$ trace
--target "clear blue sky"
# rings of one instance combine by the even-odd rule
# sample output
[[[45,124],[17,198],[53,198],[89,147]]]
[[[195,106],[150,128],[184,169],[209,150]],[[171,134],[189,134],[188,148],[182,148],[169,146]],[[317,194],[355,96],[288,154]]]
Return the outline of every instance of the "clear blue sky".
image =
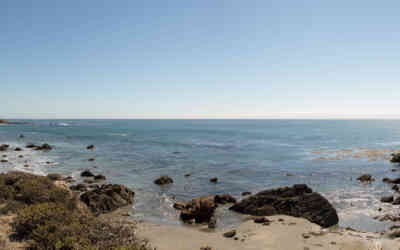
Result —
[[[31,1],[1,0],[0,8],[0,117],[13,118],[174,118],[295,117],[400,117],[400,1],[353,0],[315,1],[243,1],[239,0],[125,1],[78,0],[62,1],[49,0]]]

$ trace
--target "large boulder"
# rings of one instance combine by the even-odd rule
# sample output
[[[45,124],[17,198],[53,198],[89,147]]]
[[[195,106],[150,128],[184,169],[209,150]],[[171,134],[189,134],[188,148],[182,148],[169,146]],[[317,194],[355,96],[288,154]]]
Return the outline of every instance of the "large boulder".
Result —
[[[184,208],[181,212],[180,217],[184,222],[195,220],[196,223],[201,223],[210,222],[210,220],[213,216],[216,208],[217,206],[214,201],[214,197],[210,196],[205,196],[197,198],[196,198],[191,201],[187,203],[186,204]]]
[[[298,184],[291,187],[286,187],[275,189],[266,190],[249,197],[234,205],[229,209],[240,213],[258,216],[267,216],[281,214],[298,217],[302,217],[323,227],[329,227],[337,224],[339,220],[335,208],[322,196],[319,193],[313,192],[311,188],[304,184]]]
[[[133,203],[134,193],[132,190],[123,185],[113,184],[107,184],[94,189],[94,190],[83,193],[80,198],[91,210],[93,213],[98,214],[111,212],[121,207],[123,207]]]

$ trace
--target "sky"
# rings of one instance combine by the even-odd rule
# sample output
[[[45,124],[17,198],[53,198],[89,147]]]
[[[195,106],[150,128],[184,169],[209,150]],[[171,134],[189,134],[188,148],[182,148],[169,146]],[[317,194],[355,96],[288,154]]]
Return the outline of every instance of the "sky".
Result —
[[[0,117],[9,118],[243,118],[400,118],[400,1],[352,0],[323,1],[319,0],[274,1],[210,0],[171,0],[147,1],[123,0],[118,1],[86,0],[57,1],[53,0],[27,1],[0,0]]]

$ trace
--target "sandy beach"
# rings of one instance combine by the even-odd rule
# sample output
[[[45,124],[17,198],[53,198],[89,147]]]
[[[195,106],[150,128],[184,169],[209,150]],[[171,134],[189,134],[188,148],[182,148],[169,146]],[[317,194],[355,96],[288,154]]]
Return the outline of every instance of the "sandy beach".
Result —
[[[237,227],[229,229],[211,231],[206,227],[198,227],[175,225],[159,225],[142,222],[138,224],[138,236],[147,239],[153,247],[159,250],[179,250],[200,249],[203,247],[210,247],[215,250],[308,250],[316,249],[349,250],[396,250],[400,249],[400,239],[391,239],[384,235],[378,233],[358,232],[337,227],[325,229],[304,219],[287,216],[272,216],[268,218],[272,221],[270,225],[257,224],[250,220],[244,222]],[[235,229],[237,234],[231,238],[225,238],[222,233]]]

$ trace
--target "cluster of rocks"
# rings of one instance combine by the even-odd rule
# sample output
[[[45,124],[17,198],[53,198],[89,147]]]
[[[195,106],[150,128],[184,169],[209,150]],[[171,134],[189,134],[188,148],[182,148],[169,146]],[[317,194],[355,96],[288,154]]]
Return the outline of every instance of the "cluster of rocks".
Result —
[[[41,145],[30,144],[26,145],[26,148],[30,148],[34,150],[39,150],[37,151],[41,150],[44,151],[48,151],[53,149],[52,146],[48,145],[50,144],[45,143],[43,144],[40,146]]]
[[[209,223],[209,228],[213,227],[210,223],[215,224],[214,212],[219,204],[235,203],[229,209],[239,213],[260,216],[266,216],[282,214],[298,217],[302,217],[323,227],[329,227],[338,223],[338,218],[336,210],[333,207],[324,197],[317,193],[312,191],[309,187],[303,184],[299,184],[292,187],[285,187],[277,189],[272,189],[263,191],[237,202],[235,198],[230,195],[226,195],[206,196],[193,199],[186,203],[182,202],[178,202],[173,205],[176,209],[181,210],[180,215],[181,220],[188,223]],[[265,219],[259,219],[266,223]]]

